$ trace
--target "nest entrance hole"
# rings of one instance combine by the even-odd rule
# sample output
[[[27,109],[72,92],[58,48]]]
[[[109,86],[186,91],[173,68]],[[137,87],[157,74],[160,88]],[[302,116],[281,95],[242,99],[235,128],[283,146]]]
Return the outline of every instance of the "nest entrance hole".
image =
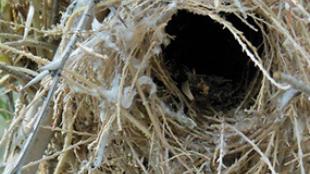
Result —
[[[177,85],[181,90],[184,83],[188,83],[190,90],[194,97],[194,101],[199,108],[209,106],[217,110],[225,111],[238,106],[243,100],[252,81],[256,80],[258,70],[247,56],[242,50],[240,45],[234,38],[232,34],[220,24],[209,18],[211,17],[194,14],[185,10],[179,10],[168,23],[165,30],[172,38],[170,44],[162,49],[165,63],[171,73],[172,78],[176,81]],[[238,29],[243,32],[246,37],[254,46],[259,47],[263,40],[262,33],[259,31],[257,32],[251,29],[238,18],[234,15],[230,14],[222,14],[224,18],[232,23]],[[247,21],[258,28],[250,17]],[[261,47],[258,51],[262,52]]]

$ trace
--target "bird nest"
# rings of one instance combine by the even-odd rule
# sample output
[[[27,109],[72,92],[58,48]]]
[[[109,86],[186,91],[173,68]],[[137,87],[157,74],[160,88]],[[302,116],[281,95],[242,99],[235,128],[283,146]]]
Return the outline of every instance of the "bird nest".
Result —
[[[308,94],[310,53],[309,21],[310,23],[309,4],[298,1],[265,1],[259,0],[245,1],[233,0],[221,1],[217,0],[211,1],[194,0],[180,1],[127,0],[99,2],[95,10],[96,17],[90,25],[88,32],[79,32],[78,42],[65,65],[61,75],[61,79],[49,105],[49,112],[37,135],[37,140],[29,148],[21,168],[24,172],[36,170],[37,166],[40,173],[286,173],[305,173],[310,170],[309,145],[309,133],[310,127]],[[40,84],[18,93],[19,98],[16,102],[15,116],[1,143],[6,145],[5,163],[7,172],[13,169],[14,161],[18,160],[27,135],[32,131],[31,126],[39,114],[54,75],[44,77]],[[68,15],[61,31],[62,39],[58,47],[61,53],[68,44],[68,38],[74,32],[75,21],[82,15],[75,13]],[[37,63],[39,67],[47,63],[47,58],[6,49],[11,52],[25,57]],[[52,38],[57,36],[47,33],[45,37]],[[36,65],[28,68],[37,69]]]

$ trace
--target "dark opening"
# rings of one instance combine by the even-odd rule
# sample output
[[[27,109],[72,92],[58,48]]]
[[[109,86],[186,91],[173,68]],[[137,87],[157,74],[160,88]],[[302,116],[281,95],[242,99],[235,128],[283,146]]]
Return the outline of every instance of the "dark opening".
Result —
[[[231,33],[220,24],[216,22],[209,17],[194,14],[184,10],[180,10],[170,21],[166,27],[166,31],[172,38],[170,44],[162,49],[165,62],[178,86],[181,88],[184,83],[188,81],[195,103],[199,106],[210,106],[217,110],[227,110],[237,106],[243,100],[250,83],[258,72],[256,68],[241,48]],[[251,41],[254,46],[259,47],[262,43],[262,34],[251,29],[234,15],[228,14],[222,14],[226,19],[232,23],[235,27],[243,32],[247,39]],[[255,26],[255,24],[251,18],[248,18],[248,22]],[[206,96],[206,86],[209,90]],[[260,53],[263,48],[259,48]]]

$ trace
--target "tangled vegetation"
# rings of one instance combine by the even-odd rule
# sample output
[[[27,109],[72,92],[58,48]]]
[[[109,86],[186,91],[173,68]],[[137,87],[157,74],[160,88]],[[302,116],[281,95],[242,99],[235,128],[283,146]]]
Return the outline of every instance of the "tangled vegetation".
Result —
[[[309,89],[310,43],[310,3],[302,0],[212,0],[208,1],[198,0],[89,0],[64,1],[50,0],[1,0],[0,5],[0,46],[1,92],[6,99],[0,111],[10,123],[1,139],[0,144],[4,151],[1,168],[7,174],[21,171],[25,173],[111,173],[303,173],[310,171],[310,118]]]

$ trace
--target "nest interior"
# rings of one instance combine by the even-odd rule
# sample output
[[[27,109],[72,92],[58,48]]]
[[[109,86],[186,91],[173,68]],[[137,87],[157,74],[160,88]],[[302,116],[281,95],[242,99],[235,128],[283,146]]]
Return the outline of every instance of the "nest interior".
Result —
[[[172,38],[171,44],[163,48],[164,59],[167,63],[167,67],[177,85],[181,89],[187,82],[193,97],[190,99],[194,101],[198,108],[207,108],[208,105],[219,111],[226,111],[237,107],[243,100],[247,92],[252,81],[256,81],[258,70],[243,51],[240,46],[229,31],[224,29],[222,25],[216,22],[209,17],[192,13],[185,10],[179,10],[168,23],[165,30]],[[263,37],[261,32],[253,30],[234,15],[222,14],[225,18],[233,24],[236,28],[240,29],[253,45],[258,48],[261,56],[263,49]],[[248,18],[249,23],[253,23],[253,19]]]
[[[310,40],[309,34],[310,4],[303,1],[248,0],[244,1],[210,1],[192,0],[184,1],[122,0],[96,1],[95,7],[88,16],[97,15],[98,19],[94,18],[84,24],[88,30],[80,30],[77,26],[88,1],[76,1],[77,5],[68,1],[54,1],[30,3],[25,0],[23,8],[17,8],[16,3],[9,6],[14,15],[0,21],[5,26],[16,26],[16,30],[8,31],[6,27],[1,28],[1,37],[6,37],[0,48],[15,61],[8,72],[13,83],[3,83],[16,97],[13,121],[0,142],[6,149],[3,159],[4,173],[11,173],[19,162],[17,166],[26,173],[73,173],[255,173],[305,173],[310,170],[309,132],[310,128],[309,109],[309,101],[306,87],[309,81],[309,64]],[[18,90],[29,80],[29,76],[38,75],[35,71],[50,62],[55,63],[68,44],[73,50],[65,64],[51,102],[47,103],[49,110],[45,124],[40,126],[40,130],[32,143],[26,143],[33,134],[32,127],[38,118],[54,77],[48,75],[36,86],[23,91]],[[31,40],[20,41],[23,35],[18,28],[26,25],[25,19],[35,13],[33,25],[25,35]],[[77,45],[69,45],[71,36],[77,36]],[[282,74],[281,78],[277,78],[274,74]],[[35,5],[35,11],[29,9]],[[63,17],[58,19],[61,12]]]

